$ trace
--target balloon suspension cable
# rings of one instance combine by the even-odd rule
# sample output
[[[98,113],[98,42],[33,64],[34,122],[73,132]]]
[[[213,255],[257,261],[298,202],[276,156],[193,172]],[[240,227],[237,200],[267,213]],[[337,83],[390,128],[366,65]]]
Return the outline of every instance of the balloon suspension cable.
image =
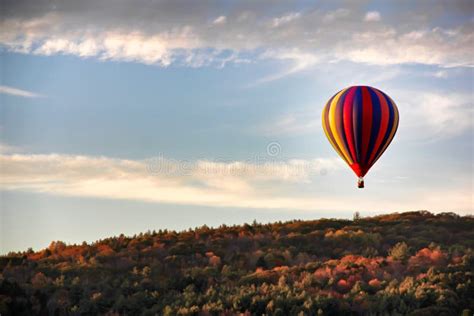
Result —
[[[364,188],[364,181],[363,177],[359,177],[358,180],[358,188]]]

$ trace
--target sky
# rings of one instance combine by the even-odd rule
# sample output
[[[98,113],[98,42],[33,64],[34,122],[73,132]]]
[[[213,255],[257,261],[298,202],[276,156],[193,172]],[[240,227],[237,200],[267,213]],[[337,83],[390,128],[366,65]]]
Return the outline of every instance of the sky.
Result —
[[[266,1],[132,1],[94,0],[34,1],[0,0],[0,253],[46,247],[53,239],[72,243],[90,242],[123,233],[127,235],[160,228],[181,230],[204,225],[213,226],[297,219],[350,218],[356,210],[363,216],[386,213],[421,210],[473,214],[474,3],[470,1],[278,1],[270,3]],[[366,189],[356,189],[356,177],[331,148],[320,124],[323,105],[340,89],[353,85],[368,85],[381,89],[395,101],[400,113],[400,124],[394,141],[365,178]]]

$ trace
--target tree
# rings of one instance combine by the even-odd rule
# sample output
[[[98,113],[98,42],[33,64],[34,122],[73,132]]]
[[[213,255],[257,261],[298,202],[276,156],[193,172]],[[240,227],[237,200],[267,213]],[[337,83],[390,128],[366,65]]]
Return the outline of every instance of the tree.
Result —
[[[268,267],[268,266],[266,262],[264,257],[262,256],[260,256],[257,261],[256,263],[256,267],[259,268],[267,269]]]
[[[179,232],[163,232],[156,234],[140,234],[133,237],[122,236],[98,241],[93,244],[69,245],[59,242],[53,243],[47,257],[44,251],[10,253],[0,257],[0,314],[5,315],[219,315],[320,315],[347,315],[351,314],[374,315],[452,315],[471,314],[474,308],[472,273],[474,269],[474,217],[445,216],[440,218],[428,213],[413,212],[378,216],[357,221],[330,219],[254,225],[223,227],[217,229],[201,228]]]
[[[389,252],[389,255],[395,260],[406,262],[408,259],[410,255],[409,253],[409,249],[408,245],[404,242],[398,242],[394,247],[393,246]]]
[[[353,221],[359,221],[361,218],[360,214],[357,210],[353,215]]]

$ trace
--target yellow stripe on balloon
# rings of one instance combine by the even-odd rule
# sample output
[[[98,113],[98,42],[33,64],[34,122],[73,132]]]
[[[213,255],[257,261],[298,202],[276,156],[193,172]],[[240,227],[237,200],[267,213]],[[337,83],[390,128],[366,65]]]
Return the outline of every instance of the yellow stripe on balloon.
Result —
[[[344,156],[346,161],[351,165],[353,161],[350,155],[347,151],[342,140],[341,136],[338,134],[336,126],[336,117],[335,113],[338,101],[341,96],[347,89],[347,88],[337,94],[333,99],[330,105],[329,112],[329,125],[336,142],[341,151]]]
[[[325,110],[326,107],[330,106],[329,102],[325,107],[323,111],[322,119],[322,123],[323,129],[327,137],[327,138],[333,147],[339,155],[344,161],[349,164],[349,163],[344,156],[341,151],[339,147],[334,142],[332,139],[333,137],[331,133],[327,128],[326,123],[327,125],[325,114],[326,111]]]

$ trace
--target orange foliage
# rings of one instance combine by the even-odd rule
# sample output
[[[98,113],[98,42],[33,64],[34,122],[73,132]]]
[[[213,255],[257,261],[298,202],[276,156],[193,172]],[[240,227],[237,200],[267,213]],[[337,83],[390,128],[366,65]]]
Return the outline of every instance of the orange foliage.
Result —
[[[217,266],[221,264],[221,260],[220,257],[213,255],[209,258],[209,264],[213,266]]]
[[[98,245],[97,249],[98,251],[98,255],[103,256],[109,256],[114,254],[115,252],[110,246],[103,244],[99,245]]]
[[[289,270],[289,267],[287,266],[276,266],[278,267],[274,267],[273,270],[277,272],[285,272]]]
[[[440,265],[444,263],[446,259],[445,255],[441,250],[437,249],[432,250],[428,248],[423,248],[417,252],[415,256],[412,256],[409,260],[409,266],[413,267],[420,266]]]
[[[65,248],[64,248],[61,254],[63,257],[67,257],[78,258],[82,253],[84,249],[84,247],[78,246],[69,246]]]
[[[314,273],[315,277],[318,279],[329,279],[333,275],[330,267],[326,266],[327,267],[322,267],[317,269]]]
[[[354,274],[355,275],[350,275],[347,279],[347,281],[351,284],[355,284],[356,282],[361,280],[361,279],[360,275]]]
[[[381,284],[381,283],[378,279],[374,278],[375,279],[370,280],[368,284],[373,287],[375,288],[379,288]]]
[[[39,252],[28,254],[27,258],[30,260],[39,260],[45,257],[45,252],[44,250]]]
[[[427,275],[426,273],[421,273],[415,278],[418,280],[422,279],[428,276]]]
[[[165,248],[165,244],[158,241],[154,241],[153,246],[153,248],[159,249],[163,249]]]
[[[52,241],[48,248],[52,253],[59,253],[63,251],[66,247],[66,244],[64,242],[60,241]]]
[[[350,290],[352,287],[352,285],[344,279],[340,279],[337,283],[337,285],[338,289],[342,292],[346,292]]]

